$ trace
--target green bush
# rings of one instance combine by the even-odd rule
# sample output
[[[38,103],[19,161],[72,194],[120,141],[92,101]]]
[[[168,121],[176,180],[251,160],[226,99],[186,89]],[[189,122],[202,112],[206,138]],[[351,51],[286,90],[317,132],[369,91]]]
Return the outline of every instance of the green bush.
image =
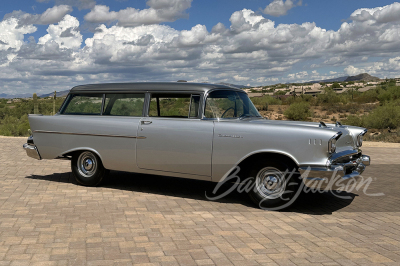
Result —
[[[364,127],[364,122],[362,118],[358,116],[352,115],[351,115],[346,118],[347,119],[342,120],[342,124],[347,125],[362,127]]]
[[[266,95],[262,97],[252,97],[251,100],[253,103],[257,108],[259,110],[267,111],[268,109],[268,105],[281,105],[282,103],[282,102],[279,98],[275,98],[268,95]]]
[[[274,92],[274,95],[284,95],[289,91],[287,90],[283,91],[281,90],[279,91]]]
[[[284,104],[286,105],[290,105],[294,103],[305,102],[309,103],[311,106],[315,106],[317,102],[318,101],[316,97],[314,97],[311,95],[300,95],[297,97],[289,97],[284,100]]]
[[[333,89],[329,88],[325,88],[325,93],[321,94],[323,93],[317,95],[317,99],[316,103],[317,105],[336,104],[340,103],[345,104],[346,104],[351,101],[351,95],[346,93],[340,94],[336,93]]]
[[[21,101],[6,105],[2,108],[0,108],[0,135],[11,136],[25,136],[29,135],[27,130],[30,128],[28,120],[28,114],[33,114],[33,110],[34,108],[32,100],[21,99]],[[52,114],[53,108],[53,99],[44,99],[39,101],[39,113],[46,115]],[[65,98],[56,98],[56,112],[58,110]]]
[[[9,136],[25,136],[29,135],[28,133],[28,129],[30,128],[27,115],[24,115],[19,119],[15,117],[7,116],[1,121],[0,128],[0,135]]]
[[[299,121],[303,120],[303,121],[308,119],[308,117],[312,116],[312,114],[310,110],[310,106],[308,103],[304,102],[297,102],[299,103],[294,103],[287,108],[284,113],[284,114],[288,119],[293,120]]]
[[[400,99],[400,87],[394,86],[390,86],[392,87],[387,87],[386,89],[382,89],[378,91],[380,92],[379,95],[377,97],[380,102],[391,102],[389,101]]]
[[[394,101],[383,105],[376,108],[370,113],[361,117],[355,116],[350,116],[346,118],[348,119],[343,120],[343,124],[378,129],[387,129],[388,127],[392,129],[400,127],[400,101]]]
[[[380,106],[375,109],[369,114],[365,116],[364,121],[364,125],[369,128],[384,129],[388,128],[388,127],[392,128],[396,128],[400,126],[400,105],[396,102],[393,102]]]

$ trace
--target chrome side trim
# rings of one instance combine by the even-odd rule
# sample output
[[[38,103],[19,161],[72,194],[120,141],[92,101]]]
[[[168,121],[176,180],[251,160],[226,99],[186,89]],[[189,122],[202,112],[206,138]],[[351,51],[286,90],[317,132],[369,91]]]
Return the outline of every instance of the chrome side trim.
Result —
[[[130,138],[141,139],[146,139],[146,137],[144,136],[131,136],[117,135],[99,134],[81,133],[65,132],[51,131],[39,130],[35,130],[34,133],[44,133],[57,134],[76,135],[91,136],[110,137]]]

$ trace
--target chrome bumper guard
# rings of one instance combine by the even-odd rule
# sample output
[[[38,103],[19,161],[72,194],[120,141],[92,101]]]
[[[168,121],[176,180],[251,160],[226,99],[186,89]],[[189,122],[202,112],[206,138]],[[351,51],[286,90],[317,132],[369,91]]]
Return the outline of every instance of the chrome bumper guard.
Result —
[[[334,190],[346,188],[351,182],[356,182],[359,177],[365,169],[366,167],[370,165],[370,157],[366,155],[362,155],[354,161],[350,161],[346,163],[334,164],[327,166],[314,167],[312,166],[303,166],[299,167],[299,171],[306,187],[322,190]]]
[[[23,148],[26,152],[29,157],[39,160],[41,160],[41,157],[37,148],[36,145],[27,143],[26,142],[23,146]]]

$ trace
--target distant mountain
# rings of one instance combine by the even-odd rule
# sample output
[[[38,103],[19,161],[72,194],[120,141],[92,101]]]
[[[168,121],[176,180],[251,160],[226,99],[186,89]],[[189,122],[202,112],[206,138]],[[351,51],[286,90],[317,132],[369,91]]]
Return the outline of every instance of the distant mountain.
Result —
[[[315,81],[310,81],[305,83],[318,83],[323,82],[327,83],[336,82],[340,82],[359,81],[376,81],[380,80],[380,78],[372,76],[367,73],[363,73],[355,76],[346,76],[330,79]]]
[[[33,95],[33,93],[14,94],[10,94],[0,93],[0,98],[5,98],[9,99],[16,98],[31,98]],[[61,91],[57,92],[57,97],[65,97],[69,92],[69,90],[63,90],[65,91]],[[55,95],[54,94],[54,92],[50,93],[44,94],[41,95],[37,95],[42,98],[43,98],[51,96]]]
[[[366,82],[373,81],[379,81],[380,79],[380,78],[372,76],[367,73],[363,73],[355,76],[351,76],[349,77],[345,80],[346,82],[353,81],[368,81]]]
[[[314,81],[305,82],[308,83],[318,83],[323,82],[327,83],[334,82],[342,82],[346,80],[346,79],[350,77],[348,76],[342,76],[344,77],[340,77],[331,79],[320,80]]]
[[[252,88],[251,86],[243,85],[239,85],[227,83],[221,82],[216,84],[223,85],[235,88]]]
[[[0,98],[5,98],[9,99],[16,98],[23,98],[32,97],[32,94],[24,93],[26,94],[17,94],[13,95],[15,94],[11,95],[11,94],[0,93]]]
[[[63,97],[67,95],[68,94],[70,90],[66,90],[62,91],[56,92],[56,97]],[[43,98],[48,97],[52,97],[54,94],[54,92],[51,93],[39,95],[39,97]]]

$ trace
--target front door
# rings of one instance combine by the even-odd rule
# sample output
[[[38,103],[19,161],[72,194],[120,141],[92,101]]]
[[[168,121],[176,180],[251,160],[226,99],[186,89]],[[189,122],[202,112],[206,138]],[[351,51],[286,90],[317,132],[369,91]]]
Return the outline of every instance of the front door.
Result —
[[[138,130],[138,135],[145,137],[137,140],[137,164],[139,168],[160,171],[180,173],[200,176],[211,177],[211,162],[212,150],[213,128],[214,125],[212,121],[205,121],[198,118],[199,95],[185,94],[157,94],[152,94],[149,107],[149,117],[142,118]]]

